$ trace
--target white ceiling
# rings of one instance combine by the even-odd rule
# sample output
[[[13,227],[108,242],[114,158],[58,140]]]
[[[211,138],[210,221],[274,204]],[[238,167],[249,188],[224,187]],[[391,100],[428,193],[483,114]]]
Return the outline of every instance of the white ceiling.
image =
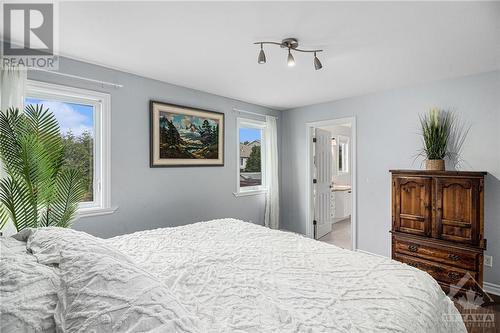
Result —
[[[278,109],[285,109],[348,97],[411,84],[500,69],[500,2],[394,2],[390,3],[304,2],[203,2],[199,3],[159,2],[61,2],[60,7],[60,53],[67,56],[175,84]],[[257,65],[258,46],[251,43],[262,40],[280,41],[284,37],[297,37],[303,47],[322,48],[326,51],[318,55],[324,66],[319,72],[314,70],[311,54],[295,54],[297,65],[291,69],[286,66],[286,52],[276,46],[265,47],[267,65]]]

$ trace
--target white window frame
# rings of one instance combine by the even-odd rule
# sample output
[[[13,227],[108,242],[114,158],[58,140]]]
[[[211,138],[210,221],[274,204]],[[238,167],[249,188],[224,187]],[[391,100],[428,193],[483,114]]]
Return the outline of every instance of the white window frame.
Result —
[[[337,166],[338,174],[348,174],[350,165],[349,164],[349,159],[350,141],[349,137],[339,135],[337,141],[337,156],[338,160],[336,164]],[[339,168],[340,157],[340,153],[341,146],[343,147],[342,156],[342,169]]]
[[[266,170],[265,151],[265,145],[267,144],[265,135],[266,131],[265,130],[267,126],[266,122],[262,121],[238,117],[236,121],[237,122],[236,131],[237,131],[236,136],[236,159],[237,163],[236,174],[236,192],[233,193],[236,197],[263,194],[267,193],[267,186],[266,188],[267,180]],[[253,128],[261,130],[261,162],[262,184],[263,185],[255,186],[240,187],[240,128]]]
[[[93,201],[80,203],[78,209],[78,216],[81,217],[101,215],[113,213],[118,207],[111,208],[111,180],[110,176],[111,164],[111,152],[110,148],[111,136],[111,99],[110,94],[84,89],[32,80],[28,80],[26,90],[26,98],[32,98],[90,105],[94,106],[94,143],[93,147],[94,151],[93,160],[94,164],[93,175]]]

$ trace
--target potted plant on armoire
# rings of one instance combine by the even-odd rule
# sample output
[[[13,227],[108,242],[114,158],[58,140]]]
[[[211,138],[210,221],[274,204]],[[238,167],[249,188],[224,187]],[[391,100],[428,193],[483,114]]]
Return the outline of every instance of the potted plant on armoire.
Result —
[[[445,157],[449,160],[451,165],[456,168],[460,161],[460,156],[461,150],[470,129],[465,126],[454,112],[450,111],[433,108],[427,114],[420,116],[421,134],[422,135],[423,147],[418,155],[424,157],[427,170],[445,171]]]

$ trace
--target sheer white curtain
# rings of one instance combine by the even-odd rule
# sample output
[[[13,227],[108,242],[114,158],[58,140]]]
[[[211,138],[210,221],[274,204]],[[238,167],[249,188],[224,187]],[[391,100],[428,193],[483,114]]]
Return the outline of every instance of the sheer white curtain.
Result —
[[[4,112],[11,107],[18,108],[21,110],[23,110],[26,89],[27,75],[27,71],[25,68],[15,67],[7,67],[0,70],[0,109]]]
[[[12,107],[20,109],[22,111],[24,108],[24,100],[26,92],[27,72],[25,68],[19,68],[5,67],[0,70],[0,110],[3,112]],[[17,232],[13,224],[9,221],[0,232],[7,236],[12,235]],[[0,178],[3,178],[5,174],[0,161]]]
[[[279,195],[278,162],[278,143],[276,117],[266,116],[265,143],[265,156],[266,178],[267,193],[266,197],[265,218],[265,226],[275,229],[279,229]]]

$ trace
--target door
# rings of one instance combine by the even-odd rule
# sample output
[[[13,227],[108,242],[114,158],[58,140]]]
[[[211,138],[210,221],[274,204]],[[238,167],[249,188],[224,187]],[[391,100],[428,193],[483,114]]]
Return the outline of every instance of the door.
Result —
[[[478,230],[480,221],[479,198],[479,193],[480,181],[477,179],[453,178],[435,178],[436,193],[435,208],[436,206],[435,221],[436,229],[438,238],[453,241],[466,243],[476,245],[478,244]]]
[[[394,176],[393,181],[394,208],[393,217],[394,229],[397,231],[426,236],[431,236],[431,178],[427,177],[416,177]]]
[[[317,240],[332,231],[331,206],[331,202],[332,198],[331,194],[332,172],[332,166],[333,159],[332,148],[332,136],[331,132],[317,128],[315,129],[314,160],[314,177],[315,181],[314,210],[314,219],[316,222],[316,231],[315,235]]]

